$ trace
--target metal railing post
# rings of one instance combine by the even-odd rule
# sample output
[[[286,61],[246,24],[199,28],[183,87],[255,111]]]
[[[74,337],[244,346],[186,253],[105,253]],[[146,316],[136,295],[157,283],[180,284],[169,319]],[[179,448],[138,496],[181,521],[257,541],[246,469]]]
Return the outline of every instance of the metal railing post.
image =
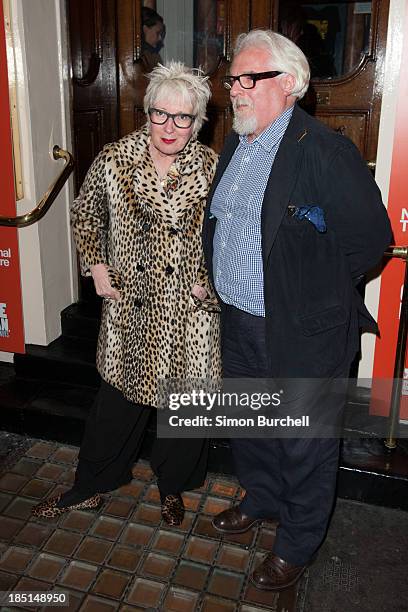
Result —
[[[384,444],[388,450],[394,450],[397,445],[395,436],[399,420],[401,400],[401,394],[404,374],[406,347],[408,324],[408,247],[393,246],[388,248],[385,254],[390,257],[396,257],[405,260],[405,273],[398,332],[398,336],[395,356],[393,382],[390,405],[388,434]]]

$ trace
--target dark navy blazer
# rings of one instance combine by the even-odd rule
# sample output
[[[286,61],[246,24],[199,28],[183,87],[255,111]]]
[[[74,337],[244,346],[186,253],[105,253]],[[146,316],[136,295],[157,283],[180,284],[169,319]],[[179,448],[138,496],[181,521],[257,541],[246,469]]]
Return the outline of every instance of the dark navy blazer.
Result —
[[[270,357],[271,377],[330,377],[340,371],[345,371],[357,352],[359,344],[359,328],[364,324],[374,330],[376,326],[355,287],[361,277],[378,263],[392,238],[389,220],[378,187],[355,145],[349,140],[310,116],[296,105],[290,122],[276,156],[264,195],[261,220],[264,291],[268,350]],[[233,132],[226,140],[209,196],[203,225],[203,245],[210,276],[213,280],[212,260],[213,241],[216,219],[210,216],[211,197],[239,142],[238,136]],[[300,220],[289,213],[288,207],[314,205],[322,207],[327,228],[326,233],[319,233],[307,219]]]

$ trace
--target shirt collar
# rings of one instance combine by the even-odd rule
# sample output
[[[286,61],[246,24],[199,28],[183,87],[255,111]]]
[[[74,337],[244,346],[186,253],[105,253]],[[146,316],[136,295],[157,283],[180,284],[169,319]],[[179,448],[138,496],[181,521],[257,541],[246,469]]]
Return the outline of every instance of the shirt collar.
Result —
[[[260,134],[251,142],[248,142],[247,135],[239,136],[240,144],[244,146],[251,146],[257,143],[267,151],[270,152],[275,145],[280,141],[290,121],[294,108],[293,104],[280,115]]]

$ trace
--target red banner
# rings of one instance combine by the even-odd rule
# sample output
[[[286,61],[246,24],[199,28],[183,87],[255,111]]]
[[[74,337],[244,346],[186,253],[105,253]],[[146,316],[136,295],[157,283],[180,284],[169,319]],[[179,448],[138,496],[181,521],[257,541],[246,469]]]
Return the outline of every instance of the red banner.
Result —
[[[405,267],[405,262],[398,259],[393,259],[387,265],[382,274],[381,283],[379,314],[378,320],[382,338],[376,340],[373,376],[371,410],[372,414],[388,415],[396,349]],[[388,203],[388,213],[391,220],[394,236],[394,244],[402,246],[408,245],[408,206],[407,183],[408,155],[408,81],[404,73],[408,62],[408,14],[404,30],[404,44],[401,64],[401,68],[394,139]],[[408,419],[408,386],[404,383],[401,401],[401,419]],[[404,379],[408,378],[407,361],[405,367]]]
[[[0,351],[24,353],[24,337],[20,274],[17,229],[0,227]],[[16,216],[16,202],[15,197],[12,140],[10,121],[9,91],[3,6],[0,1],[0,150],[1,154],[0,173],[0,215]]]

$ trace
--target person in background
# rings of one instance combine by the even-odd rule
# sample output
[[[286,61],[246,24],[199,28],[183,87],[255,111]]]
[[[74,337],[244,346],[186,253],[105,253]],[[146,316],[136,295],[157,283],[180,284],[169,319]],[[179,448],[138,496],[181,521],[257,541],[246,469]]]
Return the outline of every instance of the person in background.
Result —
[[[297,104],[308,88],[310,71],[306,57],[296,44],[276,32],[256,30],[238,36],[230,72],[222,81],[230,93],[234,114],[232,134],[226,139],[207,206],[203,230],[204,250],[214,286],[221,302],[223,377],[279,379],[289,390],[293,399],[284,409],[297,408],[297,414],[319,414],[324,419],[329,409],[327,398],[337,382],[342,389],[359,346],[359,326],[377,328],[355,287],[365,273],[378,264],[391,239],[390,225],[377,185],[355,145],[304,112]],[[230,437],[237,476],[246,493],[240,504],[224,511],[213,519],[214,528],[225,534],[243,533],[260,521],[271,518],[279,521],[273,548],[250,578],[258,589],[281,590],[297,583],[324,539],[334,501],[340,440],[330,437],[273,437],[273,429],[269,438]],[[335,394],[330,410],[339,411],[345,403],[345,393]]]
[[[160,54],[166,31],[163,18],[154,10],[148,7],[142,7],[142,60],[145,66],[145,70],[149,72],[159,63],[163,63]]]
[[[152,407],[159,406],[160,380],[220,377],[220,367],[218,306],[207,276],[201,245],[201,228],[206,199],[215,171],[217,156],[212,150],[198,142],[197,136],[205,117],[210,90],[207,77],[175,61],[165,66],[158,66],[152,71],[144,100],[147,123],[143,128],[105,146],[93,163],[71,210],[73,234],[79,252],[82,273],[93,277],[96,293],[104,299],[97,352],[97,368],[103,380],[86,425],[73,487],[65,493],[42,502],[33,509],[34,516],[51,518],[73,509],[95,508],[101,501],[100,494],[116,489],[132,480],[132,467],[138,455]],[[156,475],[161,499],[163,520],[170,525],[178,525],[183,521],[184,509],[181,491],[200,487],[205,480],[208,449],[208,439],[157,439],[152,452],[151,464]]]

